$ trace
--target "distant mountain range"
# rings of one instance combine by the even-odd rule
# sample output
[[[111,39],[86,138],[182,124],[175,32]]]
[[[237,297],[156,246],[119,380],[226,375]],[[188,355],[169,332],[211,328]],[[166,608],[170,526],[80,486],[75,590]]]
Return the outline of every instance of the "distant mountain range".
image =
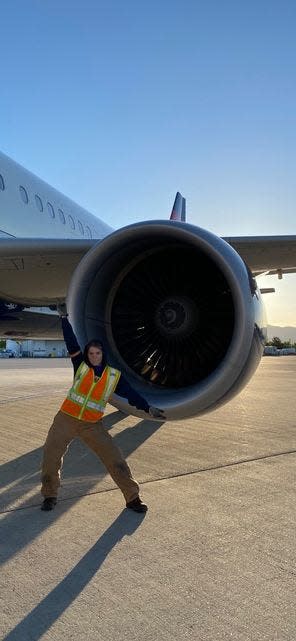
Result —
[[[270,340],[274,337],[276,337],[281,338],[279,339],[283,341],[287,341],[290,339],[292,343],[296,342],[296,327],[287,326],[285,327],[268,325],[267,328],[268,339]]]

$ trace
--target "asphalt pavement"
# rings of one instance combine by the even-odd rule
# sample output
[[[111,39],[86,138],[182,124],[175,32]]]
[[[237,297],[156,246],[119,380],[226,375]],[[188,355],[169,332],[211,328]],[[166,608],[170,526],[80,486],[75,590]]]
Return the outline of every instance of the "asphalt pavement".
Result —
[[[1,602],[0,632],[2,641],[169,641],[174,640],[211,641],[294,641],[296,625],[295,509],[296,411],[295,386],[296,356],[265,357],[250,384],[234,401],[214,412],[200,418],[172,423],[159,423],[126,416],[109,405],[104,424],[122,450],[141,486],[141,495],[150,507],[146,515],[139,515],[125,509],[123,497],[96,456],[78,441],[72,442],[64,461],[62,485],[56,510],[47,513],[40,510],[40,465],[43,445],[49,426],[72,380],[71,366],[67,359],[4,359],[0,361],[0,465],[1,561],[0,597]]]

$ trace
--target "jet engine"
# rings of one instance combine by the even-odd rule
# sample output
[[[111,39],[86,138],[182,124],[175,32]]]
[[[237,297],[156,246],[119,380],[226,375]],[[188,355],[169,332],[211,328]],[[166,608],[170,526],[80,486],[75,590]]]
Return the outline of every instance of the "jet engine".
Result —
[[[205,413],[228,401],[243,388],[255,370],[262,356],[266,329],[265,315],[259,290],[247,266],[229,244],[206,230],[177,221],[151,221],[131,225],[113,233],[93,247],[80,262],[72,277],[67,302],[75,330],[81,345],[96,337],[104,342],[108,360],[151,405],[161,409],[168,420],[178,420]],[[130,406],[126,400],[114,394],[111,403],[125,412],[143,417],[144,413]]]

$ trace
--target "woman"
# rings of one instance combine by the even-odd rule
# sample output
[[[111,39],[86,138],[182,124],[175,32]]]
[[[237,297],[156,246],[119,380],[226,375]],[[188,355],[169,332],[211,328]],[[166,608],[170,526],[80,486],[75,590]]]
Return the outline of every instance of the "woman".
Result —
[[[156,408],[149,407],[147,401],[131,388],[127,381],[123,379],[119,371],[109,366],[106,362],[102,343],[97,340],[93,340],[88,343],[82,353],[72,328],[68,320],[65,306],[61,305],[57,307],[61,317],[64,338],[74,369],[74,380],[73,385],[56,416],[50,429],[45,443],[42,467],[42,485],[41,492],[44,498],[41,509],[47,511],[54,509],[56,504],[63,458],[69,444],[74,438],[78,437],[83,441],[97,454],[124,495],[127,507],[137,512],[146,512],[148,508],[142,501],[139,495],[139,485],[132,475],[129,467],[109,433],[105,431],[101,420],[108,400],[115,389],[118,395],[127,398],[130,404],[149,413],[153,417],[162,417],[162,412]]]

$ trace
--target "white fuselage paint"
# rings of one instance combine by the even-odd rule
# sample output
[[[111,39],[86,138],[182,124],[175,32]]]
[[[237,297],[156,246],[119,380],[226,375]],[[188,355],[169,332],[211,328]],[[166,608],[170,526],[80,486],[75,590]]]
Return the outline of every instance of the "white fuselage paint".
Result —
[[[112,228],[95,216],[34,175],[2,153],[0,153],[0,237],[29,238],[85,239],[89,238],[102,239],[112,232]],[[28,202],[26,202],[25,194],[27,194]]]

